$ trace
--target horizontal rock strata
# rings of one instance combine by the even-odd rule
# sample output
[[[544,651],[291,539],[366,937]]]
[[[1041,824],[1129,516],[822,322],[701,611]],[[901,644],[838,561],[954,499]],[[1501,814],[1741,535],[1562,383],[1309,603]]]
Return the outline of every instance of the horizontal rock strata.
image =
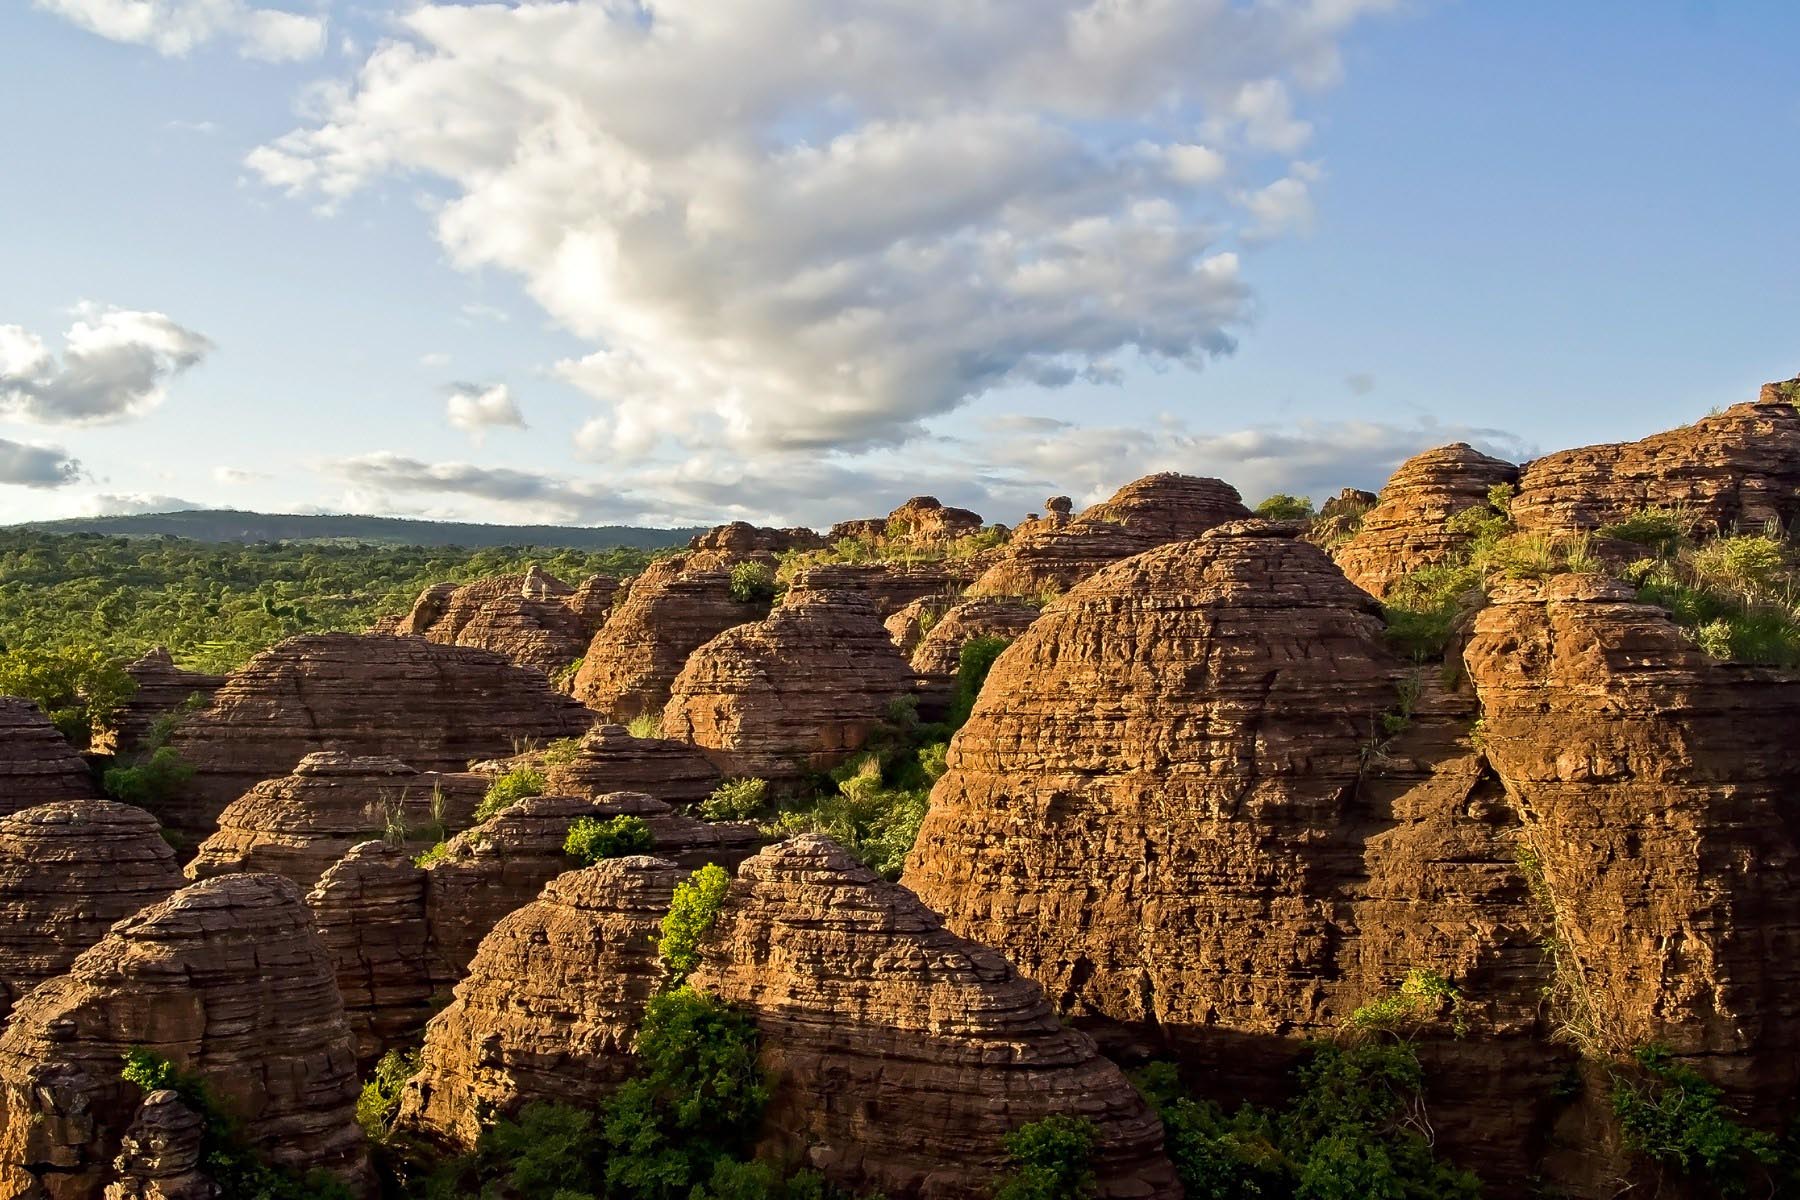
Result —
[[[92,776],[81,758],[36,705],[25,699],[0,696],[0,816],[49,802],[90,798],[97,795]]]
[[[1394,582],[1409,572],[1446,561],[1468,544],[1469,536],[1445,530],[1447,519],[1467,509],[1486,506],[1493,486],[1518,482],[1520,468],[1459,443],[1426,451],[1402,463],[1383,488],[1375,505],[1363,515],[1356,533],[1333,549],[1333,558],[1351,581],[1377,597],[1384,597]]]

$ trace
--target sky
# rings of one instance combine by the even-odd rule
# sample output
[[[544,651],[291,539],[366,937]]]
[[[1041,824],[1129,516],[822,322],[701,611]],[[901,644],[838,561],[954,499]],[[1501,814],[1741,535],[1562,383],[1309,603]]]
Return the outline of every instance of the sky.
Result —
[[[1377,487],[1407,455],[1458,439],[1512,459],[1679,425],[1800,371],[1800,72],[1800,5],[1773,0],[583,0],[481,4],[291,0],[8,0],[0,20],[0,522],[197,507],[586,524],[806,523],[882,513],[921,492],[1011,523],[1056,493],[1087,503],[1152,470],[1219,475],[1246,496]]]

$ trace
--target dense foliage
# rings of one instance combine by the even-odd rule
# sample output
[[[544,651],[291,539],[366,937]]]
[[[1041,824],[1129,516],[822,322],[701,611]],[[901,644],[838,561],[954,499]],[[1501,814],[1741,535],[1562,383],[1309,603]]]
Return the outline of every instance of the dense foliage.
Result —
[[[355,1113],[358,1123],[373,1142],[385,1139],[397,1111],[405,1084],[419,1070],[418,1054],[407,1054],[397,1050],[389,1050],[379,1060],[371,1077],[364,1083],[356,1105]]]
[[[0,640],[0,695],[23,697],[34,701],[63,735],[78,748],[86,748],[93,736],[106,727],[109,719],[137,688],[118,656],[92,644],[67,644],[39,647],[20,645],[9,648]],[[5,583],[0,581],[0,595],[4,595]]]
[[[500,775],[490,784],[483,798],[474,811],[473,819],[478,823],[492,819],[520,800],[544,794],[547,785],[544,773],[534,767],[520,766]]]
[[[995,1200],[1089,1200],[1096,1195],[1097,1180],[1092,1161],[1098,1138],[1097,1128],[1088,1120],[1060,1115],[1024,1125],[1007,1136],[1004,1143],[1011,1167],[995,1194]]]
[[[649,853],[654,845],[654,839],[648,825],[639,816],[621,815],[607,820],[585,816],[573,823],[565,840],[564,851],[586,867],[605,860]]]
[[[1313,518],[1316,514],[1312,503],[1309,498],[1283,493],[1276,493],[1261,502],[1253,509],[1258,516],[1272,520],[1301,520]]]
[[[1725,1102],[1721,1091],[1691,1068],[1677,1061],[1665,1047],[1647,1046],[1635,1051],[1631,1067],[1615,1071],[1610,1100],[1629,1149],[1653,1162],[1659,1170],[1682,1181],[1701,1195],[1727,1198],[1792,1194],[1787,1189],[1800,1187],[1800,1162],[1786,1161],[1775,1138],[1749,1128]]]
[[[257,651],[298,633],[363,630],[381,616],[406,612],[419,591],[432,583],[522,572],[532,563],[572,583],[597,572],[623,576],[640,570],[653,554],[647,550],[576,551],[510,547],[485,550],[307,543],[213,544],[175,539],[67,535],[0,529],[0,656],[17,650],[94,652],[109,660],[132,659],[158,644],[168,646],[182,667],[211,672],[235,670]]]
[[[671,907],[662,922],[659,955],[672,980],[681,981],[699,964],[699,943],[715,923],[730,882],[730,875],[718,864],[709,864],[696,871],[686,880],[676,886]]]

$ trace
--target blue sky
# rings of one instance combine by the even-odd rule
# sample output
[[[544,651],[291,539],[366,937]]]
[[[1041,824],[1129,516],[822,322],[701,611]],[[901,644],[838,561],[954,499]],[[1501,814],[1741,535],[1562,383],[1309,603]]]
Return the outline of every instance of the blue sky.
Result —
[[[12,168],[0,200],[0,480],[0,521],[193,505],[519,520],[683,522],[742,517],[814,523],[881,510],[924,490],[1011,522],[1051,491],[1089,500],[1150,469],[1220,474],[1248,495],[1377,485],[1406,453],[1458,438],[1516,456],[1665,429],[1799,371],[1800,80],[1791,67],[1800,7],[1782,3],[1301,0],[1255,7],[1167,0],[1163,31],[1109,26],[1077,55],[1083,0],[1040,0],[1032,26],[959,29],[921,0],[903,23],[872,0],[760,0],[710,24],[695,0],[658,6],[671,37],[654,56],[594,6],[542,11],[318,3],[214,5],[226,17],[196,25],[180,0],[39,0],[0,8],[0,151]],[[65,354],[65,330],[86,327],[90,359]],[[790,67],[786,46],[832,48]],[[256,23],[283,6],[295,23]]]

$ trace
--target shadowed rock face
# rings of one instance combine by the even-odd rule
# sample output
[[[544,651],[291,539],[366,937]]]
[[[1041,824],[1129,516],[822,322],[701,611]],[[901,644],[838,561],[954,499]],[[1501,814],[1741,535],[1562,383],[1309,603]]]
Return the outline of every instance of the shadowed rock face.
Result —
[[[95,748],[118,755],[130,755],[142,752],[156,722],[163,717],[176,713],[199,696],[201,704],[208,703],[227,678],[179,669],[166,648],[157,647],[125,668],[137,687],[99,739]]]
[[[888,562],[860,563],[826,563],[809,567],[794,580],[793,586],[808,590],[860,592],[868,596],[880,618],[884,620],[916,601],[923,600],[950,602],[959,597],[979,573],[980,567],[972,560],[914,561],[897,560]]]
[[[366,1145],[352,1114],[359,1086],[341,1004],[309,913],[292,884],[271,875],[238,875],[198,883],[120,923],[106,937],[75,960],[68,974],[38,988],[16,1006],[0,1038],[0,1191],[7,1195],[80,1200],[100,1197],[143,1097],[118,1077],[127,1050],[142,1046],[204,1076],[228,1108],[242,1117],[246,1139],[277,1165],[300,1170],[327,1169],[366,1194],[370,1181]]]
[[[184,1105],[175,1091],[166,1089],[147,1094],[122,1140],[122,1151],[115,1163],[116,1179],[106,1187],[105,1200],[217,1200],[220,1191],[199,1167],[204,1150],[204,1118]]]
[[[172,848],[164,841],[154,818],[138,809],[106,800],[49,803],[0,819],[0,1020],[17,1000],[43,981],[63,974],[79,953],[98,942],[113,924],[174,893],[183,883]]]
[[[185,720],[169,744],[198,773],[157,815],[196,842],[211,834],[222,808],[264,780],[286,777],[306,755],[321,751],[394,758],[424,772],[459,772],[471,761],[508,754],[519,739],[545,742],[584,733],[595,715],[552,689],[542,674],[518,667],[489,651],[436,645],[421,639],[331,634],[292,638],[255,657],[219,691],[211,707]]]
[[[659,713],[668,700],[670,686],[693,651],[730,627],[762,618],[767,606],[741,602],[730,596],[730,577],[735,560],[722,552],[702,551],[657,561],[638,576],[588,646],[574,685],[574,696],[609,720],[625,724],[640,716]]]
[[[868,596],[859,592],[813,590],[809,577],[795,585],[767,620],[728,631],[696,651],[674,684],[663,720],[664,733],[699,746],[727,773],[784,781],[839,765],[863,747],[892,704],[911,688],[910,669],[890,640]]]
[[[955,936],[906,889],[884,882],[829,840],[809,834],[765,851],[742,865],[690,983],[752,1013],[763,1036],[763,1057],[775,1080],[763,1151],[801,1158],[843,1187],[881,1191],[897,1200],[985,1200],[1006,1163],[1003,1136],[1024,1124],[1058,1113],[1089,1118],[1100,1131],[1097,1171],[1102,1197],[1176,1197],[1181,1191],[1161,1150],[1161,1128],[1128,1082],[1085,1035],[1063,1027],[1039,987],[1018,975],[998,954]]]
[[[355,845],[384,835],[389,826],[406,829],[405,847],[420,854],[441,839],[467,829],[490,781],[479,775],[422,773],[391,757],[359,757],[328,750],[305,757],[290,776],[262,782],[223,809],[216,832],[204,842],[185,872],[191,880],[253,870],[280,874],[306,889]]]
[[[1631,442],[1591,446],[1543,456],[1525,467],[1511,515],[1524,530],[1590,530],[1650,507],[1680,510],[1706,531],[1724,531],[1735,525],[1758,527],[1771,520],[1790,527],[1800,516],[1800,412],[1793,403],[1800,391],[1783,393],[1797,382],[1766,385],[1758,402],[1736,405],[1685,427]]]
[[[1163,544],[1193,538],[1216,526],[1250,516],[1237,491],[1220,480],[1165,473],[1144,477],[1120,489],[1111,499],[1070,518],[1053,509],[1047,518],[1020,525],[1003,554],[974,584],[970,594],[996,596],[1035,596],[1047,591],[1064,591],[1107,565]]]
[[[1351,582],[1380,598],[1396,580],[1412,571],[1446,561],[1468,543],[1468,536],[1445,531],[1445,521],[1458,512],[1486,504],[1491,487],[1518,482],[1520,468],[1459,443],[1429,450],[1402,463],[1380,492],[1376,505],[1364,514],[1357,532],[1333,551],[1333,558]]]
[[[948,610],[921,639],[911,655],[910,665],[916,677],[921,714],[928,719],[938,719],[946,712],[954,699],[962,649],[969,642],[980,637],[999,637],[1009,641],[1023,634],[1039,616],[1040,608],[1019,600],[979,598],[960,602]]]
[[[590,1108],[635,1071],[630,1049],[646,1005],[663,981],[656,943],[675,888],[688,872],[665,860],[632,856],[557,876],[536,900],[502,919],[482,942],[452,1002],[427,1028],[419,1074],[407,1085],[397,1125],[462,1149],[472,1149],[481,1132],[480,1113],[510,1115],[527,1102],[548,1101]]]
[[[439,583],[423,591],[409,614],[392,631],[399,635],[416,635],[438,644],[472,647],[496,652],[517,664],[549,674],[561,670],[581,655],[608,610],[617,582],[600,575],[585,581],[579,591],[534,567],[527,574],[491,577],[460,586]]]
[[[572,758],[545,767],[546,789],[549,794],[593,798],[622,791],[647,794],[669,805],[681,807],[694,805],[710,796],[722,778],[717,768],[694,747],[675,740],[634,738],[622,726],[602,724],[583,736]]]
[[[0,815],[55,801],[91,798],[98,794],[85,763],[32,701],[11,697],[0,697]]]

